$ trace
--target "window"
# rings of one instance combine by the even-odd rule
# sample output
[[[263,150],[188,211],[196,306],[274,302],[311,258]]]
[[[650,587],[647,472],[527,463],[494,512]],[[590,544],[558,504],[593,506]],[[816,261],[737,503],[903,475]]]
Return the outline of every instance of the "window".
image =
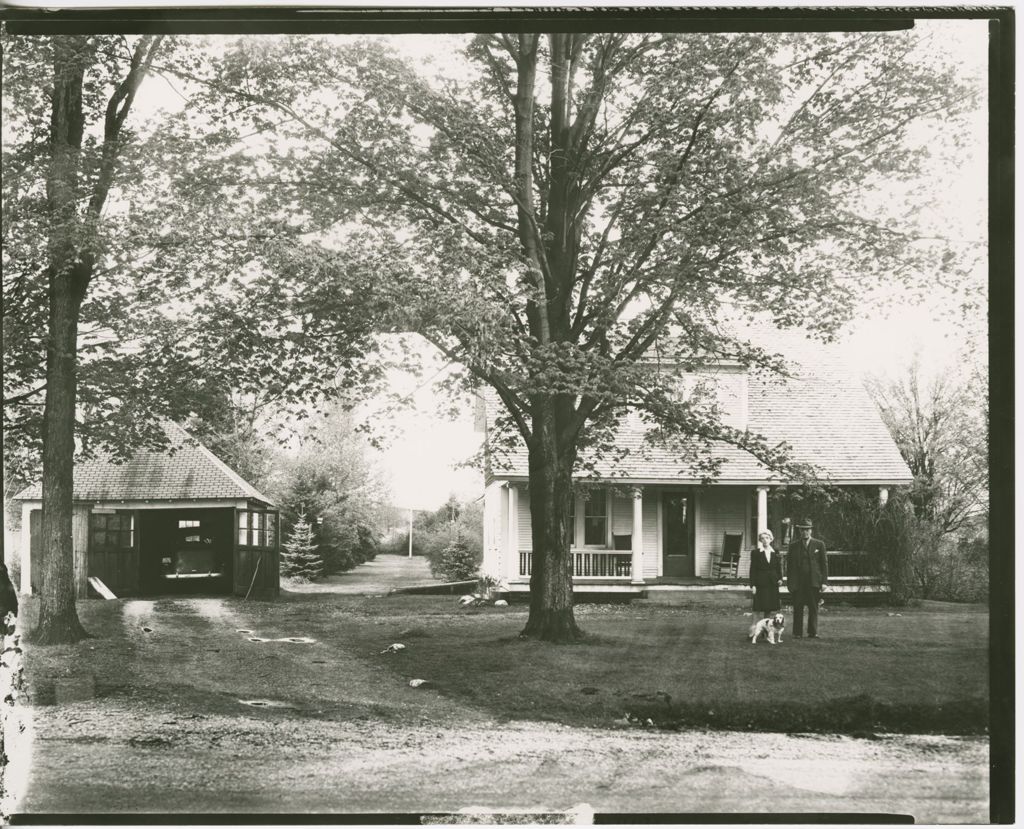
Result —
[[[276,545],[277,517],[274,513],[243,510],[238,512],[238,545],[268,548],[272,548]]]
[[[576,498],[574,494],[570,498],[568,523],[567,524],[567,531],[568,543],[570,547],[576,546],[576,534],[575,530],[576,508]]]
[[[605,546],[607,542],[607,528],[608,524],[606,495],[602,490],[592,493],[584,502],[584,546]]]
[[[196,528],[200,527],[201,523],[199,520],[178,520],[178,528]]]
[[[91,513],[89,517],[90,549],[96,551],[133,549],[134,543],[134,514],[130,512],[118,512],[116,513]]]

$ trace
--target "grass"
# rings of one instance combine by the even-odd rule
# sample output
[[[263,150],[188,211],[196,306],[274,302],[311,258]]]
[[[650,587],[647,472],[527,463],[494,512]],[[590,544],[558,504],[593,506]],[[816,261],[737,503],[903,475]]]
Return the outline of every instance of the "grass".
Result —
[[[984,734],[988,726],[988,612],[983,606],[931,604],[913,609],[829,607],[820,617],[821,640],[792,640],[786,632],[782,646],[750,645],[743,606],[676,607],[640,603],[579,605],[575,612],[586,639],[574,645],[554,645],[518,638],[528,614],[524,606],[460,608],[455,597],[403,595],[368,597],[286,593],[280,602],[209,601],[198,616],[171,599],[156,602],[156,632],[141,634],[126,602],[81,602],[82,621],[95,637],[77,645],[36,648],[27,653],[27,675],[41,703],[58,677],[83,670],[94,674],[97,693],[192,698],[196,706],[233,706],[240,695],[289,699],[326,717],[369,716],[397,721],[460,716],[469,709],[497,722],[521,719],[553,721],[575,726],[689,728],[841,733],[865,736],[882,732]],[[316,646],[255,646],[234,629],[241,626],[260,630],[263,636],[313,636]],[[411,690],[407,682],[425,678],[434,695]],[[397,641],[407,646],[399,654],[381,655],[379,651]]]
[[[352,644],[367,648],[381,639],[380,620],[386,620],[386,631],[408,646],[389,666],[404,676],[426,678],[447,697],[482,706],[504,719],[534,718],[585,726],[648,720],[662,728],[705,727],[783,731],[823,731],[858,734],[885,732],[984,734],[988,724],[987,611],[976,606],[935,605],[917,610],[835,608],[821,614],[821,640],[793,640],[785,635],[782,646],[751,645],[745,635],[750,621],[741,607],[684,608],[629,605],[583,605],[576,607],[577,620],[588,636],[581,644],[555,646],[517,638],[527,615],[522,607],[452,610],[452,600],[436,597],[393,597],[363,603],[356,615],[359,620],[348,629]]]

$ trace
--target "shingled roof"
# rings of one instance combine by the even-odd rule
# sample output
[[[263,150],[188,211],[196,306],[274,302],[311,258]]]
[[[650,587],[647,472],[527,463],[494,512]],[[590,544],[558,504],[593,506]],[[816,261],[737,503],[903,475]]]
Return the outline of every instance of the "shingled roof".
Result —
[[[242,478],[176,423],[168,421],[162,425],[171,444],[168,450],[140,449],[127,463],[115,463],[105,456],[77,462],[74,469],[73,501],[184,500],[255,500],[272,505],[272,501]],[[15,496],[19,500],[37,500],[41,498],[41,483],[37,482]]]
[[[747,426],[751,432],[763,435],[771,443],[788,442],[793,460],[813,465],[823,479],[836,484],[908,484],[914,479],[865,388],[833,348],[792,331],[761,332],[749,336],[750,341],[784,355],[792,375],[788,379],[751,372],[747,379]],[[625,418],[617,428],[615,445],[630,452],[621,460],[599,460],[595,467],[600,476],[648,482],[697,482],[693,473],[683,468],[677,452],[668,447],[654,446],[644,440],[646,426],[632,418]],[[724,461],[715,482],[743,484],[777,482],[779,474],[770,472],[748,452],[728,444],[715,443],[714,455]],[[524,446],[510,450],[493,449],[492,476],[498,478],[520,478],[528,476],[528,457]],[[496,396],[484,394],[488,427],[502,407]]]

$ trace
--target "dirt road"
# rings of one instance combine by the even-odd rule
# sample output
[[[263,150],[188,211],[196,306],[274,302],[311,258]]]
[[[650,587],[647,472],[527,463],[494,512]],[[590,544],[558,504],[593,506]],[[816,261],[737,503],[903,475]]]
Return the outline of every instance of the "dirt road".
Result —
[[[578,728],[543,722],[493,723],[484,711],[442,696],[428,687],[410,688],[387,669],[387,655],[355,653],[342,642],[320,642],[304,625],[303,603],[283,606],[210,599],[92,603],[89,624],[105,636],[34,659],[37,673],[29,678],[28,730],[20,737],[7,778],[14,813],[436,813],[476,807],[494,811],[582,809],[605,813],[695,812],[900,813],[925,823],[987,821],[987,739],[892,735],[868,740],[847,737],[716,732],[662,732],[634,728]]]

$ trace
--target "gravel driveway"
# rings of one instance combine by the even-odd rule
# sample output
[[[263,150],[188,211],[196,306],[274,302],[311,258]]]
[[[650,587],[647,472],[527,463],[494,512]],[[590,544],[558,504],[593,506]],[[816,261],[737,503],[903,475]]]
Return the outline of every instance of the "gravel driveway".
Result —
[[[9,749],[14,758],[7,776],[9,810],[21,814],[88,813],[446,813],[474,807],[495,811],[578,809],[574,821],[585,821],[587,813],[842,812],[910,814],[921,823],[988,821],[987,739],[926,736],[887,736],[869,740],[835,736],[718,732],[663,732],[632,728],[579,728],[541,722],[494,723],[483,710],[396,681],[380,655],[354,654],[342,643],[286,641],[316,635],[303,628],[303,604],[286,607],[215,599],[97,602],[89,625],[104,636],[73,646],[29,652],[29,702],[19,710],[28,728]]]

